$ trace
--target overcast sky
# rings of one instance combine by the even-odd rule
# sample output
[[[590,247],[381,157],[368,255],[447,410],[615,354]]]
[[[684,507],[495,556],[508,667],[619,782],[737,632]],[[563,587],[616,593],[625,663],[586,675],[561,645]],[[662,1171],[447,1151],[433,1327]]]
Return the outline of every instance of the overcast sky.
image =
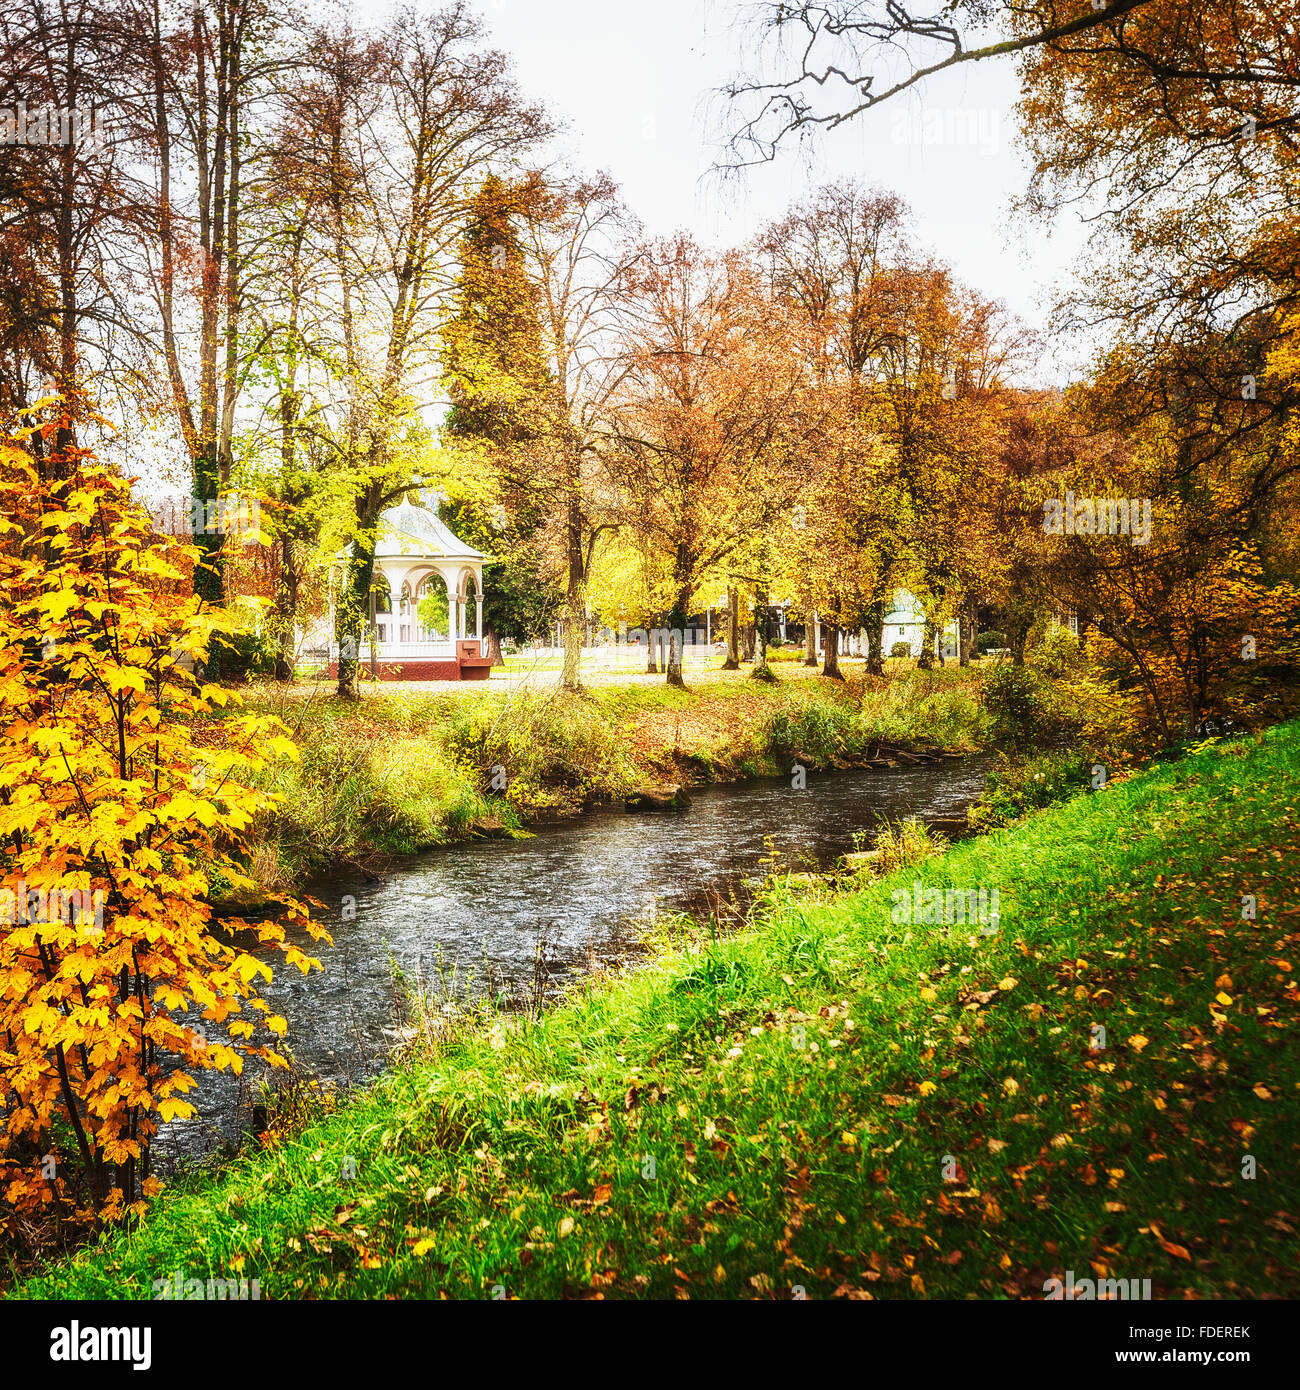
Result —
[[[1026,184],[1026,161],[1012,138],[1011,109],[1018,93],[1011,64],[966,65],[820,141],[811,161],[795,152],[749,173],[741,187],[721,188],[708,174],[717,159],[717,103],[710,95],[743,65],[733,0],[475,0],[497,45],[513,56],[522,87],[570,124],[565,149],[579,169],[606,169],[622,184],[627,201],[652,235],[686,228],[711,245],[738,244],[812,186],[853,173],[902,194],[912,206],[921,240],[971,286],[1042,329],[1052,284],[1067,273],[1083,242],[1077,225],[1023,239],[1009,226],[1008,202]],[[1037,379],[1061,381],[1077,362],[1069,344],[1049,344]]]

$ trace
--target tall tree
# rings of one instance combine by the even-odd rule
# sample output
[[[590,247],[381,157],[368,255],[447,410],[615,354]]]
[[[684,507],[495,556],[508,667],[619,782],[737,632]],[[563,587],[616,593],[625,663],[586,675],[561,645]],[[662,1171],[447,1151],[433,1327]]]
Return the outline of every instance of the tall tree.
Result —
[[[683,634],[698,588],[773,514],[788,507],[800,489],[805,463],[800,441],[812,434],[819,407],[809,388],[814,357],[798,323],[765,293],[761,277],[740,255],[710,255],[684,234],[648,245],[632,277],[641,308],[626,346],[627,375],[621,387],[620,408],[611,444],[620,479],[620,500],[626,523],[671,558],[671,606],[665,618],[669,633]],[[667,682],[682,685],[681,636],[670,640]]]

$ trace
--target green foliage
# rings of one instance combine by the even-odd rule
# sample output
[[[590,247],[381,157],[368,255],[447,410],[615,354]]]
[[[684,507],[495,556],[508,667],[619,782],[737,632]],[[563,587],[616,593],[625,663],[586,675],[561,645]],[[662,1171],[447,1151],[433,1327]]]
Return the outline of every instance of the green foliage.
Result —
[[[969,810],[971,824],[982,829],[992,829],[1010,824],[1028,813],[1067,798],[1090,786],[1094,755],[1084,750],[1052,750],[1027,756],[1001,755],[996,763],[986,774],[985,789],[979,802]]]
[[[1062,626],[1055,626],[1048,629],[1041,641],[1034,647],[1028,659],[1031,665],[1049,679],[1059,681],[1079,669],[1082,661],[1081,644],[1070,630]]]
[[[779,765],[784,765],[797,758],[805,765],[817,769],[826,769],[839,757],[859,750],[860,740],[855,718],[856,710],[847,702],[833,704],[809,703],[792,698],[770,713],[763,735],[763,742]]]
[[[1003,649],[1007,647],[1007,641],[1004,633],[996,630],[989,630],[979,634],[976,639],[976,650],[981,656],[994,649]]]
[[[484,570],[484,628],[517,645],[547,635],[563,604],[563,593],[553,577],[546,577],[547,562],[538,535],[543,519],[537,508],[515,507],[508,515],[503,508],[490,508],[479,498],[453,496],[441,506],[441,515],[454,533],[472,547],[493,557]]]
[[[892,658],[909,658],[911,655],[911,647],[909,643],[903,641],[899,641],[892,644],[888,655]]]
[[[211,642],[204,670],[205,680],[231,683],[246,681],[253,676],[273,674],[275,667],[278,646],[268,630],[243,630],[216,634]]]
[[[449,612],[450,601],[444,584],[436,584],[420,598],[417,605],[417,616],[420,626],[427,631],[450,635]]]
[[[857,720],[859,747],[869,751],[878,740],[895,745],[973,750],[986,744],[988,720],[977,693],[981,690],[978,672],[953,666],[946,669],[926,671],[911,669],[885,682],[868,683],[859,696],[861,704]]]
[[[1039,673],[1028,667],[1001,664],[994,667],[987,675],[984,685],[984,706],[991,722],[991,734],[996,744],[1016,748],[1030,747],[1048,732],[1053,724],[1050,695]]]
[[[298,874],[323,872],[344,862],[363,863],[440,844],[484,823],[517,829],[518,819],[508,803],[487,799],[434,741],[416,736],[391,735],[378,741],[357,728],[326,722],[308,726],[301,736],[301,759],[296,765],[278,766],[271,788],[284,796],[280,812],[266,831],[282,877],[291,882]],[[265,878],[275,877],[273,866],[258,865]]]
[[[514,806],[527,813],[572,811],[596,791],[630,790],[635,780],[628,762],[626,746],[611,725],[594,716],[590,704],[583,696],[563,691],[515,691],[502,708],[487,702],[457,704],[443,736],[451,758],[484,786],[490,785],[495,767],[503,768],[506,780],[505,798]]]

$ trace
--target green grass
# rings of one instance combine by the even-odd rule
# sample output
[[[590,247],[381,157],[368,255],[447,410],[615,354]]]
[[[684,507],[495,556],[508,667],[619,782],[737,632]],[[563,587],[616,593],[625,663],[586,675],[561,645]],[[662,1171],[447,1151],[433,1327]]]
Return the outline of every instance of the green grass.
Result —
[[[146,1222],[21,1285],[24,1297],[148,1298],[154,1278],[257,1277],[264,1297],[753,1297],[1014,1297],[1041,1298],[1049,1276],[1150,1278],[1155,1296],[1286,1297],[1300,1293],[1295,1253],[1300,1083],[1294,1048],[1300,932],[1300,724],[1241,743],[1215,746],[1066,802],[879,881],[797,892],[777,881],[742,932],[719,939],[682,927],[639,972],[591,986],[540,1019],[503,1018],[437,1056],[387,1075],[369,1092],[299,1134],[163,1196]],[[1001,930],[894,923],[890,894],[917,879],[936,887],[1000,889]],[[1242,919],[1243,894],[1256,899],[1256,919]]]

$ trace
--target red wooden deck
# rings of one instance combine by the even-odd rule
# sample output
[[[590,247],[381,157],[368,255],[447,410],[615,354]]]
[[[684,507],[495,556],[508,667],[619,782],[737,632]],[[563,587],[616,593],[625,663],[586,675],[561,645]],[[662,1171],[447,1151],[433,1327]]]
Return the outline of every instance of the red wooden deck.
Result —
[[[398,661],[378,661],[377,666],[379,680],[413,681],[453,680],[457,681],[486,680],[490,677],[491,659],[480,654],[480,643],[476,640],[459,640],[457,644],[457,653],[455,659]],[[332,679],[337,677],[337,662],[331,662],[328,673]],[[361,665],[364,673],[370,670],[370,661],[362,659]]]

